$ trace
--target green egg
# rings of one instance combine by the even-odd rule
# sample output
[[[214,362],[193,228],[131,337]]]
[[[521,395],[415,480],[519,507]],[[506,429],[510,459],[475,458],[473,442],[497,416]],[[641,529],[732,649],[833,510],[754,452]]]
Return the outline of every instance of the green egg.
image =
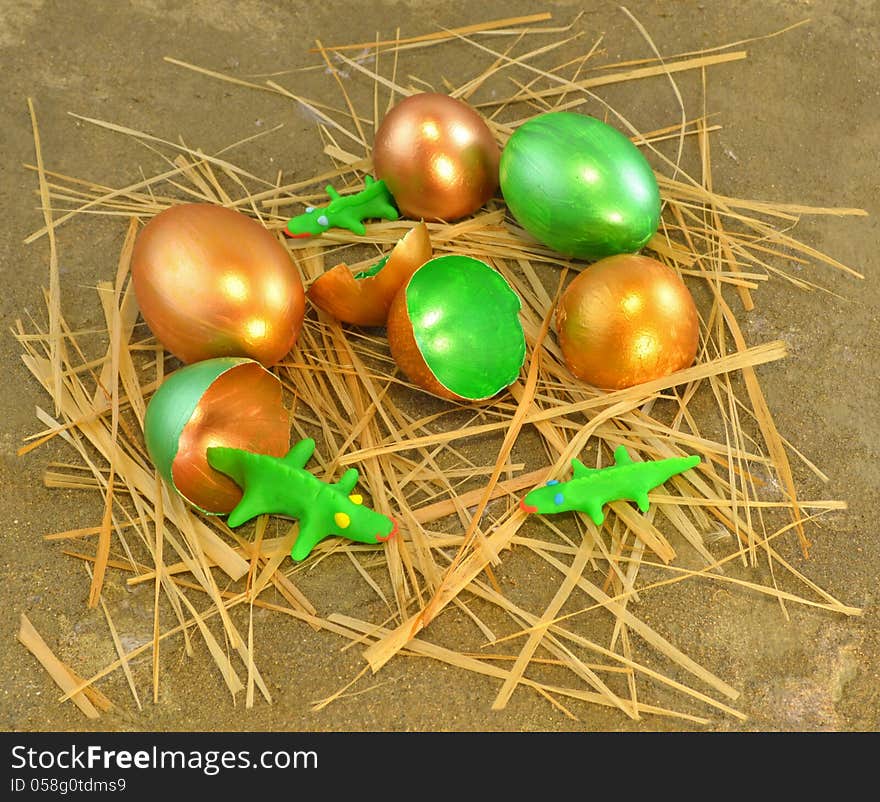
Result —
[[[500,163],[500,185],[509,210],[520,225],[540,242],[565,256],[593,260],[617,254],[636,252],[646,244],[658,228],[661,204],[658,185],[650,165],[636,146],[617,129],[592,117],[572,112],[551,112],[534,117],[516,129],[503,150]]]

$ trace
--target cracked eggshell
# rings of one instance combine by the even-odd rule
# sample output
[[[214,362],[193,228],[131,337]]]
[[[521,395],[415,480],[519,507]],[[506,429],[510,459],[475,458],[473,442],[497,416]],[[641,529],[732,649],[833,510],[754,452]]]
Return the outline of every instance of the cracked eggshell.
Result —
[[[420,222],[398,241],[388,256],[370,270],[355,274],[343,263],[335,266],[318,277],[311,285],[307,294],[310,301],[319,308],[342,322],[367,327],[384,326],[393,300],[400,287],[407,281],[415,270],[431,258],[432,248],[427,227],[424,222]]]
[[[241,490],[233,480],[210,467],[207,460],[207,447],[226,446],[279,457],[287,454],[290,431],[289,414],[282,401],[282,386],[276,376],[255,360],[244,358],[213,358],[180,368],[168,377],[151,398],[146,411],[144,428],[147,450],[156,468],[170,486],[186,500],[204,512],[221,515],[230,512],[241,498]]]

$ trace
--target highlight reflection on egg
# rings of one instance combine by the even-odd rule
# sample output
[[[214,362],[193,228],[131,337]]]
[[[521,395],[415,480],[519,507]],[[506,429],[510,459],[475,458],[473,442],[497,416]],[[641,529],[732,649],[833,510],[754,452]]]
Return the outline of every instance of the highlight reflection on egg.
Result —
[[[301,329],[305,310],[304,290],[300,276],[286,249],[268,230],[242,213],[212,204],[184,204],[172,206],[154,217],[138,235],[132,255],[131,270],[135,293],[143,318],[161,344],[185,363],[221,356],[247,356],[270,366],[281,360],[293,345]]]
[[[584,269],[569,285],[561,297],[557,311],[558,338],[566,364],[574,375],[594,386],[606,389],[620,389],[662,377],[690,366],[695,359],[699,336],[699,322],[696,308],[690,292],[673,269],[649,257],[625,254],[605,258]]]
[[[385,182],[402,214],[413,219],[452,221],[470,215],[491,198],[498,186],[500,148],[482,116],[464,101],[439,93],[419,93],[408,97],[395,105],[383,120],[376,134],[372,154],[376,175]]]
[[[206,455],[208,446],[227,446],[279,457],[288,453],[290,425],[289,415],[282,402],[281,382],[257,361],[246,358],[213,358],[183,367],[168,377],[154,394],[147,408],[144,427],[147,449],[156,468],[174,490],[202,511],[217,514],[229,513],[242,497],[241,489],[233,480],[209,466]]]

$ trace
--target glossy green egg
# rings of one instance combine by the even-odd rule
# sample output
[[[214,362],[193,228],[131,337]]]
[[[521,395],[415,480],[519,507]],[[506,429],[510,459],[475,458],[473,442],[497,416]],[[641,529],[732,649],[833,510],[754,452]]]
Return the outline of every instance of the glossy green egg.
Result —
[[[500,165],[500,185],[509,210],[518,223],[537,240],[563,255],[592,260],[622,253],[636,252],[646,244],[658,228],[661,204],[657,181],[649,164],[637,147],[617,129],[592,117],[570,112],[551,112],[532,118],[515,130],[503,150]]]

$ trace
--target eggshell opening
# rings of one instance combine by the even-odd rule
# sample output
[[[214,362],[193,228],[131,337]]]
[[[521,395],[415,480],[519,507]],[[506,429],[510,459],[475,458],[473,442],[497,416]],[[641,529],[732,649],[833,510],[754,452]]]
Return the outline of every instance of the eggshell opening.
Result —
[[[227,446],[280,457],[288,451],[290,425],[289,414],[283,405],[281,384],[275,376],[254,360],[237,358],[217,358],[181,368],[165,381],[150,401],[145,420],[145,432],[148,451],[159,472],[183,498],[204,512],[212,514],[225,514],[232,510],[241,498],[241,490],[232,480],[208,465],[206,449],[210,446]]]
[[[460,255],[449,255],[432,259],[417,270],[396,297],[389,317],[388,334],[392,355],[411,381],[435,395],[459,400],[478,401],[489,399],[516,380],[525,358],[525,339],[519,315],[522,302],[501,274],[480,260]]]

